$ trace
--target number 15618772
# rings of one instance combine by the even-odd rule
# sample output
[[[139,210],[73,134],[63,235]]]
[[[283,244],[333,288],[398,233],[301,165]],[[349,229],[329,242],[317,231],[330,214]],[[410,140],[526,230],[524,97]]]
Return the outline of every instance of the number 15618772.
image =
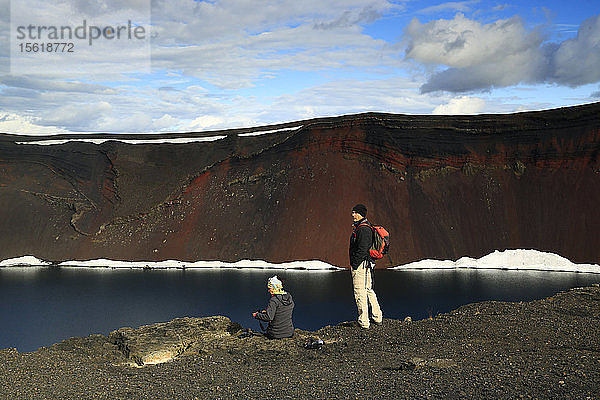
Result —
[[[73,53],[75,48],[74,43],[70,42],[55,42],[39,43],[35,42],[31,43],[27,42],[25,43],[20,43],[19,46],[20,52],[25,53]]]

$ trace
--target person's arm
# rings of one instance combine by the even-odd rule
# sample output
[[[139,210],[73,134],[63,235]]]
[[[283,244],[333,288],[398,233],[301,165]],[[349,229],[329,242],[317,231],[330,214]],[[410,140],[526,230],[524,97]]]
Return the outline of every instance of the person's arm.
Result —
[[[363,225],[357,228],[356,243],[356,258],[361,262],[369,258],[369,251],[372,245],[373,235],[372,229],[367,225]]]
[[[272,296],[267,307],[265,311],[255,313],[254,318],[264,321],[265,321],[269,322],[273,320],[277,306],[275,298],[275,296]]]

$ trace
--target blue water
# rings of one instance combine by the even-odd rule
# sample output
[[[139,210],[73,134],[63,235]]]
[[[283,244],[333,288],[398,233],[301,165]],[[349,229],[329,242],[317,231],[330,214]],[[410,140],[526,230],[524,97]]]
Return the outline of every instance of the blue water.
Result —
[[[357,318],[352,294],[350,273],[345,271],[251,270],[223,269],[201,270],[138,270],[39,268],[24,268],[0,268],[0,348],[15,347],[20,351],[32,351],[41,346],[47,346],[73,336],[85,336],[96,333],[107,334],[111,331],[126,326],[135,327],[185,316],[225,315],[246,327],[258,329],[258,323],[250,315],[252,311],[264,308],[269,300],[265,287],[267,277],[277,274],[295,299],[294,323],[297,328],[311,330]],[[600,282],[600,274],[527,271],[481,270],[418,270],[414,271],[375,271],[375,288],[386,318],[403,318],[407,316],[418,319],[449,311],[465,304],[486,300],[527,301],[551,296],[558,291]]]

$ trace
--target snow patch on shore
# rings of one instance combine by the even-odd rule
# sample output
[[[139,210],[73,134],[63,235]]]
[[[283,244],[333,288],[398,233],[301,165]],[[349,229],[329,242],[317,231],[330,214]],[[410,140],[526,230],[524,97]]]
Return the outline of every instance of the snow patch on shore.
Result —
[[[97,268],[130,269],[200,269],[223,268],[246,269],[287,269],[310,270],[328,270],[343,269],[321,261],[316,260],[308,261],[298,261],[282,263],[269,263],[265,261],[257,260],[242,260],[234,263],[230,263],[218,261],[204,261],[188,262],[176,260],[154,261],[128,261],[104,259],[99,259],[80,261],[67,261],[54,264],[37,258],[32,256],[26,256],[2,261],[0,263],[0,267],[22,266],[43,266],[72,267]]]
[[[426,269],[496,269],[519,270],[534,270],[568,272],[576,272],[595,273],[600,274],[600,266],[596,264],[576,264],[561,256],[551,253],[543,252],[536,250],[515,249],[515,250],[494,251],[494,252],[478,259],[467,257],[462,257],[456,261],[427,259],[395,267],[390,269],[397,270]]]
[[[520,250],[513,250],[497,251],[478,259],[463,257],[456,261],[427,259],[390,268],[392,270],[405,270],[426,269],[430,270],[443,269],[489,269],[530,270],[593,273],[600,274],[600,266],[595,264],[576,264],[565,258],[555,254],[533,250]],[[277,269],[310,270],[337,270],[344,269],[318,260],[285,262],[287,263],[271,263],[260,260],[243,260],[232,263],[217,261],[204,261],[188,262],[176,260],[156,261],[125,261],[105,259],[100,259],[81,261],[67,261],[56,264],[30,256],[28,256],[0,261],[0,267],[47,266],[95,268],[130,269],[207,269],[222,268],[245,269]]]
[[[22,257],[7,259],[0,262],[0,267],[24,266],[47,266],[52,264],[46,261],[41,260],[33,256],[22,256]]]

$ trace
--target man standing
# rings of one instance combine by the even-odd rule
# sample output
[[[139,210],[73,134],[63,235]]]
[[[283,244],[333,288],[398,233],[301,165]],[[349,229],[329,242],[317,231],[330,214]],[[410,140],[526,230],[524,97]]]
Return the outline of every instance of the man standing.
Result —
[[[363,204],[358,204],[352,209],[353,227],[353,231],[350,239],[349,252],[350,264],[352,268],[352,278],[354,295],[358,311],[358,324],[363,328],[368,329],[370,325],[369,312],[369,306],[371,307],[372,321],[378,325],[382,323],[382,312],[379,305],[376,294],[372,288],[372,271],[371,258],[369,253],[373,240],[373,231],[371,225],[366,219],[367,209]]]

